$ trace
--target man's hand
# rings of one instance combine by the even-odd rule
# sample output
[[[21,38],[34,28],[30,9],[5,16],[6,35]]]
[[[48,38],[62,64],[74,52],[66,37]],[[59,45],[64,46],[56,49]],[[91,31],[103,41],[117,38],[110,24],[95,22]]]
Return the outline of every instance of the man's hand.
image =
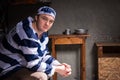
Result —
[[[66,75],[63,76],[67,76],[71,75],[71,70],[72,72],[71,66],[65,63],[63,63],[61,64],[65,66]]]
[[[55,72],[59,73],[60,75],[66,77],[70,75],[71,75],[71,66],[65,63],[61,63],[63,64],[56,66]]]

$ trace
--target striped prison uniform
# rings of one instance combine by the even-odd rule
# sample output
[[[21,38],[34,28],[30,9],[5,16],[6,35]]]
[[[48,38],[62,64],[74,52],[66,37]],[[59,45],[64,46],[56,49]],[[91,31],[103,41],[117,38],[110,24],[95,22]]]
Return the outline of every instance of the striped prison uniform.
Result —
[[[25,67],[31,70],[35,71],[39,71],[44,72],[49,76],[51,77],[54,73],[55,69],[55,66],[61,64],[49,54],[48,47],[47,47],[49,39],[47,33],[45,32],[43,33],[41,38],[39,39],[37,34],[35,30],[32,27],[33,18],[31,17],[29,17],[21,21],[12,29],[10,31],[2,40],[0,44],[0,77],[2,77],[11,74],[11,73],[20,69],[22,68],[20,67]]]

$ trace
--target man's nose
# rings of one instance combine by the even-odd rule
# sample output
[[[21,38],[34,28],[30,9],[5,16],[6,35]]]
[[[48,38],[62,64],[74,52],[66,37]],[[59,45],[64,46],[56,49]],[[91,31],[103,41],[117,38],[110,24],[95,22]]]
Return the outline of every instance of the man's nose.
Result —
[[[50,22],[48,21],[46,21],[46,25],[49,25]]]

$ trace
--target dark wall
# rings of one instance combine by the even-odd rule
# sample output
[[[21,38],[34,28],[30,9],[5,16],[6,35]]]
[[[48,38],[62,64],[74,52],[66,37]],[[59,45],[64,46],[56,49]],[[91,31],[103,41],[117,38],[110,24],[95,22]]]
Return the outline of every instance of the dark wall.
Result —
[[[74,33],[74,29],[83,28],[90,30],[88,32],[91,36],[87,38],[86,43],[86,67],[87,73],[86,80],[97,80],[97,54],[95,42],[120,42],[120,0],[63,0],[53,0],[52,6],[56,9],[57,13],[57,17],[53,28],[51,29],[49,33],[54,34],[54,33],[59,34],[61,34],[66,28],[70,28]],[[75,69],[76,71],[79,69],[76,70],[74,65],[76,58],[78,58],[76,55],[76,57],[74,56],[76,52],[73,52],[79,47],[73,46],[72,45],[73,49],[71,47],[63,46],[64,47],[59,47],[57,48],[58,52],[58,57],[61,61],[65,62],[63,61],[69,60],[68,63],[72,65],[73,71],[73,72],[72,76],[68,79],[65,79],[66,80],[76,80],[80,77],[78,76],[80,75],[76,76],[77,75],[74,71]],[[79,58],[76,62],[76,64],[78,64],[78,63]],[[70,59],[65,59],[67,58],[68,55]],[[66,56],[66,57],[63,57],[63,55]],[[69,51],[66,50],[69,49]],[[61,80],[65,80],[63,79],[61,79]],[[79,65],[75,65],[77,66]],[[70,60],[71,59],[73,60]]]
[[[10,4],[12,5],[8,5],[8,26],[7,26],[10,30],[13,26],[17,25],[15,24],[17,23],[25,18],[29,16],[33,16],[37,13],[37,9],[42,6],[44,5],[48,5],[49,4],[44,4],[40,3],[36,4],[29,4],[25,3],[27,4],[22,4],[14,5]]]
[[[83,28],[88,29],[90,34],[95,37],[93,38],[95,39],[97,37],[101,38],[101,42],[104,38],[106,40],[108,37],[118,35],[120,34],[119,31],[120,31],[119,28],[120,24],[119,22],[120,18],[119,13],[120,15],[120,1],[118,0],[73,0],[65,0],[63,1],[59,0],[55,1],[55,0],[53,2],[53,6],[57,11],[57,19],[55,24],[55,28],[54,26],[51,31],[55,29],[55,30],[59,30],[55,33],[61,33],[62,30],[63,32],[65,28],[71,28],[71,30],[73,30],[79,28]],[[97,36],[95,35],[99,34],[99,36]],[[56,27],[57,26],[59,27]]]

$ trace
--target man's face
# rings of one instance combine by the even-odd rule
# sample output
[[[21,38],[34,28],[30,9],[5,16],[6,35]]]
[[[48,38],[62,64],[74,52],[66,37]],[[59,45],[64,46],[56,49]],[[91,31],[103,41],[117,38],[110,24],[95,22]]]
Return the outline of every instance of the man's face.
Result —
[[[38,31],[43,32],[47,32],[52,26],[54,22],[54,18],[51,16],[46,14],[43,14],[36,16],[36,29],[37,27]]]

